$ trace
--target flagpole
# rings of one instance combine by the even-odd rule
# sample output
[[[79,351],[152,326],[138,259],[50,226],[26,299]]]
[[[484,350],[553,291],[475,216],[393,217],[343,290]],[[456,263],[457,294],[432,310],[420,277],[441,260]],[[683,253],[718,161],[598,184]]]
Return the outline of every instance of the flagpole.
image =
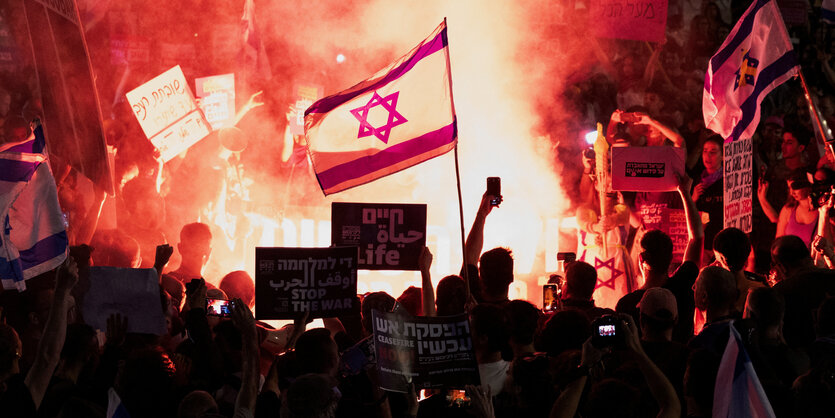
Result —
[[[462,195],[458,153],[458,144],[457,140],[454,149],[455,171],[459,208],[460,230],[460,234],[462,246],[462,275],[465,285],[465,296],[467,301],[469,301],[471,293],[469,277],[469,266],[467,258],[467,252],[466,245]],[[447,48],[445,52],[446,63],[447,61],[450,99],[452,114],[456,115],[454,104],[452,78],[451,63],[449,53],[448,34],[447,37]],[[444,16],[444,26],[448,31],[447,20]],[[457,134],[457,117],[455,117],[456,129]]]
[[[810,108],[810,112],[813,116],[813,119],[824,143],[829,146],[831,151],[835,154],[835,145],[832,140],[831,142],[825,132],[816,107],[814,103],[803,73],[799,67],[798,72],[799,78],[804,91],[804,95]],[[820,142],[816,141],[819,153],[824,152]]]

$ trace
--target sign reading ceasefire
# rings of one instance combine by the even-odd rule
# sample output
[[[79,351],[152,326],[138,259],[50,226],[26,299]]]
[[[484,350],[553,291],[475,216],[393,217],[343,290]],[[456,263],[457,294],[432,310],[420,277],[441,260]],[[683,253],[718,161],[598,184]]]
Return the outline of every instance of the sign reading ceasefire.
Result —
[[[426,204],[343,203],[333,202],[332,207],[332,244],[341,246],[354,245],[359,247],[359,268],[371,270],[419,270],[418,260],[426,241],[426,230],[427,208]]]
[[[256,275],[255,279],[256,301],[256,319],[293,319],[301,312],[310,312],[312,318],[331,317],[358,312],[359,308],[357,301],[357,251],[355,247],[332,247],[328,248],[256,248]]]

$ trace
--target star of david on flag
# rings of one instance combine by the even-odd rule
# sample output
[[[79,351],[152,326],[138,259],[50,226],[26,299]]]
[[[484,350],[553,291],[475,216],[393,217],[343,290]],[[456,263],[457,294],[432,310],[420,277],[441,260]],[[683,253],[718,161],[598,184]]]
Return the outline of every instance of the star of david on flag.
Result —
[[[768,93],[790,78],[798,74],[799,64],[775,0],[755,0],[743,15],[710,61],[705,79],[703,98],[703,115],[706,126],[727,140],[751,138],[760,120],[760,104]]]
[[[305,111],[305,134],[309,143],[308,150],[313,167],[322,190],[327,195],[367,183],[443,154],[454,148],[457,141],[457,126],[451,92],[447,31],[445,21],[427,38],[407,54],[376,74],[348,89],[316,101]]]

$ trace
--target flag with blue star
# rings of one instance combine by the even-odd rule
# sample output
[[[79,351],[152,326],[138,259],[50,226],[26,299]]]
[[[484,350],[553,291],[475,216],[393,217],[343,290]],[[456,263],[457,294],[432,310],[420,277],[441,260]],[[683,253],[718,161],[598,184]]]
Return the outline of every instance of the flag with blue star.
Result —
[[[742,16],[714,56],[710,60],[705,79],[703,97],[703,113],[705,125],[729,142],[742,138],[751,138],[758,125],[760,117],[760,105],[768,93],[790,78],[798,75],[799,65],[778,6],[775,0],[755,0]]]
[[[445,153],[454,148],[457,140],[457,126],[451,91],[447,30],[445,21],[427,38],[407,54],[373,76],[346,90],[319,100],[305,111],[305,134],[309,143],[308,152],[320,186],[326,195],[358,186],[399,171]]]

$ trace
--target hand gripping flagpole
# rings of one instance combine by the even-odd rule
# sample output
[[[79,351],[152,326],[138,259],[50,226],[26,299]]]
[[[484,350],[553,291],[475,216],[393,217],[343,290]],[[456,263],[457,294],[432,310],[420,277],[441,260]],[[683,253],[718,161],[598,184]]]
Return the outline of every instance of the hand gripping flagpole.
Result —
[[[469,267],[467,257],[463,208],[458,152],[458,141],[454,148],[455,170],[459,208],[460,232],[462,247],[462,257],[463,263],[462,275],[465,285],[465,300],[469,301],[471,295],[469,277]],[[446,59],[449,70],[448,73],[450,101],[453,115],[456,115],[454,104],[451,66],[449,52],[449,44],[447,41]],[[444,26],[448,29],[446,17],[444,19]],[[457,125],[457,115],[455,124]]]

